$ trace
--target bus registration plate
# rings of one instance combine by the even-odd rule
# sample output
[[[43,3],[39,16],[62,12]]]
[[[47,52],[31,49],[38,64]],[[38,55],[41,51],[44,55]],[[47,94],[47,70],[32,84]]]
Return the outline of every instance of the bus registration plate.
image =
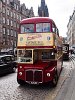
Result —
[[[38,82],[30,82],[30,84],[38,84]]]

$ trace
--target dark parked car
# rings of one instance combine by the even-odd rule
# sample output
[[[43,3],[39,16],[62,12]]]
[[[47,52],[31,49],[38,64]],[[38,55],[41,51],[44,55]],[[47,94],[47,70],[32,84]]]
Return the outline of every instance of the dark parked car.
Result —
[[[15,59],[13,55],[0,55],[0,74],[1,74],[9,72],[15,72],[17,64],[16,65]]]

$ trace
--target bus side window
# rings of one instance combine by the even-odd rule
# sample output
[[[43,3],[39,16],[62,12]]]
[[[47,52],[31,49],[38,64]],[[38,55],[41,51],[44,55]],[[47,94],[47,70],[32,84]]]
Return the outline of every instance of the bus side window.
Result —
[[[59,37],[59,31],[57,27],[56,29],[56,33]]]
[[[55,33],[56,33],[56,28],[54,24],[52,24],[52,32]]]
[[[24,26],[21,26],[21,33],[24,33]]]

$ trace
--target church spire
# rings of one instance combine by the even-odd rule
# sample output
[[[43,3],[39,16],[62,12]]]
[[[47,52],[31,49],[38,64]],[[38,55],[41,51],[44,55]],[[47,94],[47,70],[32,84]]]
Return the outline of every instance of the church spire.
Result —
[[[42,6],[38,7],[38,15],[41,17],[49,17],[48,9],[46,3],[45,5],[45,0],[41,0],[41,5]]]
[[[45,0],[41,0],[41,6],[45,6]]]

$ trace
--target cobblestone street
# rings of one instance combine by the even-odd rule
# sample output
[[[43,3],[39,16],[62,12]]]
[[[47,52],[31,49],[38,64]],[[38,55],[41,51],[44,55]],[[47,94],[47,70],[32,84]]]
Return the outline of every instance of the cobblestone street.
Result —
[[[48,95],[51,91],[52,90],[49,86],[47,87],[48,86],[44,87],[38,86],[32,86],[28,85],[21,87],[23,86],[19,86],[16,80],[16,73],[14,74],[9,74],[0,78],[0,100],[44,100],[46,95]]]
[[[0,79],[0,100],[54,100],[56,97],[59,91],[64,83],[66,79],[69,75],[69,74],[73,68],[71,65],[70,61],[68,62],[64,62],[63,65],[63,69],[60,76],[58,83],[56,88],[52,88],[51,86],[47,85],[43,86],[45,85],[40,86],[36,86],[28,85],[20,86],[17,82],[17,73],[8,74],[4,76],[1,76]]]

